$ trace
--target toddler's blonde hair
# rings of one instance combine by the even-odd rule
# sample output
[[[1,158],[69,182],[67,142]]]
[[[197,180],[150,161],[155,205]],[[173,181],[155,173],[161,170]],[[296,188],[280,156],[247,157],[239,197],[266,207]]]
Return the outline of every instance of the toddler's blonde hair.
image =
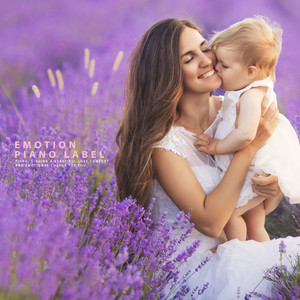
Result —
[[[246,67],[255,66],[258,70],[261,79],[268,77],[275,79],[275,69],[282,46],[282,29],[277,23],[271,23],[267,17],[259,16],[254,17],[245,19],[232,25],[228,28],[214,34],[210,41],[211,46],[214,50],[220,46],[224,46],[239,52],[241,55],[241,62]]]

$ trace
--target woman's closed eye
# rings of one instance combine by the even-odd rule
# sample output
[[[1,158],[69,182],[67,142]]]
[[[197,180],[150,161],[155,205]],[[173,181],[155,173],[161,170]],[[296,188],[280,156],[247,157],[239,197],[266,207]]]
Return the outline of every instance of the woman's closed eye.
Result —
[[[209,47],[207,47],[203,49],[202,52],[205,53],[212,51],[213,50]]]
[[[193,56],[189,58],[187,58],[187,60],[183,63],[186,64],[187,64],[192,61],[194,57]]]

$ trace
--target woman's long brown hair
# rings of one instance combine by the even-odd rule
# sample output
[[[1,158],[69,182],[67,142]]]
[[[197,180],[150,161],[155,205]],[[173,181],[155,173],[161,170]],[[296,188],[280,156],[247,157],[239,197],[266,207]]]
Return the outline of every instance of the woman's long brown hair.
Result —
[[[131,195],[141,205],[147,208],[151,184],[154,174],[151,157],[153,150],[153,145],[162,139],[169,131],[176,117],[177,105],[183,94],[182,75],[180,60],[179,45],[181,33],[185,27],[193,28],[201,33],[200,29],[191,21],[175,19],[166,19],[155,24],[144,34],[131,56],[129,71],[127,76],[126,89],[127,96],[123,118],[115,140],[120,148],[115,157],[115,172],[118,188],[118,196],[120,201]]]

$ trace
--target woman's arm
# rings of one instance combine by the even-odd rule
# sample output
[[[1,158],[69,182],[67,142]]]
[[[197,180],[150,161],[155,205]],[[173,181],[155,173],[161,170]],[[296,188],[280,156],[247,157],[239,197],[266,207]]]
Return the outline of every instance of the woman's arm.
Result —
[[[191,220],[197,229],[207,235],[215,237],[219,236],[230,217],[234,209],[246,176],[251,161],[257,150],[264,145],[277,125],[278,115],[276,108],[273,104],[262,118],[255,139],[246,147],[235,154],[226,173],[220,183],[210,194],[206,195],[186,160],[169,151],[158,148],[154,149],[152,157],[155,173],[161,185],[169,196],[179,209],[188,212],[191,207]]]
[[[169,151],[157,148],[153,152],[152,158],[156,175],[158,180],[168,195],[180,210],[187,212],[192,208],[191,215],[191,220],[197,229],[207,235],[215,237],[219,236],[222,230],[229,219],[234,209],[246,176],[251,161],[254,155],[255,151],[250,149],[249,151],[243,150],[235,154],[227,171],[221,182],[210,194],[206,195],[186,160]]]
[[[260,118],[261,114],[261,104],[262,100],[266,93],[266,87],[257,87],[249,90],[242,94],[240,101],[240,116],[238,120],[237,127],[224,138],[225,139],[220,140],[214,139],[205,135],[198,135],[199,141],[195,143],[198,150],[206,153],[213,154],[223,154],[232,153],[242,149],[250,143],[254,138],[256,133]]]

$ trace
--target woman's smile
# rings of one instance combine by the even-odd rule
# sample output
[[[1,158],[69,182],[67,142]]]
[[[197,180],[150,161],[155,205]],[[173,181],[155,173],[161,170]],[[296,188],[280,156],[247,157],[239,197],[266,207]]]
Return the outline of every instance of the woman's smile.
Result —
[[[212,69],[199,76],[197,77],[200,79],[204,79],[208,78],[212,76],[216,73],[214,69]]]

